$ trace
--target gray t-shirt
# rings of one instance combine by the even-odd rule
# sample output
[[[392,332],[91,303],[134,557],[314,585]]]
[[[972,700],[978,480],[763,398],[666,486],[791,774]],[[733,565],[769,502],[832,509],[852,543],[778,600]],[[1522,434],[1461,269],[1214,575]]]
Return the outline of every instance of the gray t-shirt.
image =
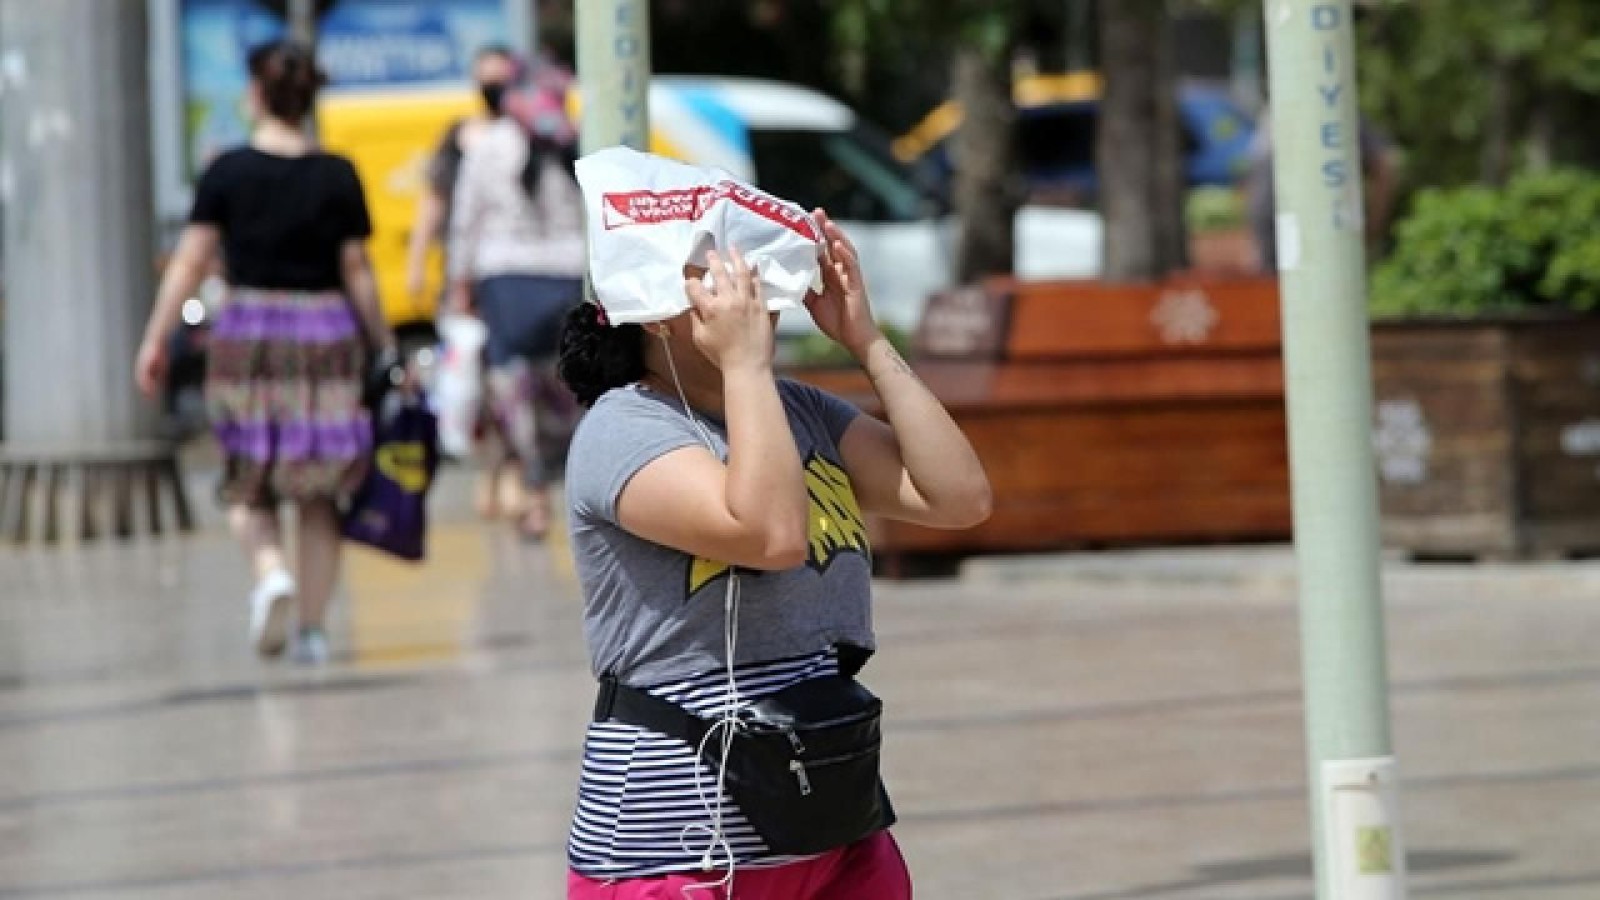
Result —
[[[638,538],[617,525],[616,503],[625,486],[645,465],[674,450],[703,442],[678,400],[636,385],[605,393],[583,419],[571,443],[566,484],[573,549],[584,598],[585,633],[595,674],[613,673],[627,685],[650,686],[724,667],[724,603],[729,567]],[[805,384],[780,380],[778,387],[800,454],[811,502],[809,558],[803,566],[781,572],[741,571],[736,664],[808,655],[840,643],[873,649],[870,608],[870,550],[865,525],[837,445],[858,411],[847,402]],[[700,415],[719,457],[726,459],[726,435],[721,422]]]

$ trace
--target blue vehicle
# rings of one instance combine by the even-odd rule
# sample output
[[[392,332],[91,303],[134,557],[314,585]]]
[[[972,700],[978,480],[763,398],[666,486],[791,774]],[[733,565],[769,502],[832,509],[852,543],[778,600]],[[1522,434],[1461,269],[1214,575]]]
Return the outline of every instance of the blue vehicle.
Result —
[[[1018,107],[1017,150],[1034,200],[1070,204],[1091,202],[1096,195],[1095,148],[1101,85],[1098,74],[1083,72],[1057,76],[1035,76],[1019,79],[1013,94]],[[1192,186],[1227,186],[1236,183],[1247,164],[1255,124],[1224,88],[1189,84],[1178,91],[1178,115],[1183,129],[1182,146],[1187,183]],[[946,180],[954,172],[950,141],[963,116],[955,101],[946,101],[893,143],[895,155],[906,164],[927,167]]]

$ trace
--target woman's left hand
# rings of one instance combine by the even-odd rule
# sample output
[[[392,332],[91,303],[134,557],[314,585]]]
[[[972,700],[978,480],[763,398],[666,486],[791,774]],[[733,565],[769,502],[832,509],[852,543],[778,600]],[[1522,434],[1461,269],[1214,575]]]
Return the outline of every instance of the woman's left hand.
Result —
[[[820,262],[823,278],[823,291],[808,295],[806,302],[807,309],[820,330],[860,359],[881,333],[873,317],[856,249],[841,229],[829,218],[824,210],[818,208],[812,215],[821,228],[828,253]]]
[[[473,295],[470,282],[465,279],[455,279],[450,283],[447,297],[448,311],[457,315],[471,315],[474,311]]]
[[[168,367],[168,359],[164,342],[158,339],[146,339],[141,344],[136,355],[134,375],[136,384],[141,393],[150,398],[158,398],[165,386]]]

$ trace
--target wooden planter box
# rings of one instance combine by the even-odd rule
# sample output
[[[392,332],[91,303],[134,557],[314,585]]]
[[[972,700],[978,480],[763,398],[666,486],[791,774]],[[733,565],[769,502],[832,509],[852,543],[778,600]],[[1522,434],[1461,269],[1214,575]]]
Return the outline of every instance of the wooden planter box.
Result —
[[[1069,547],[1286,538],[1291,530],[1276,281],[1266,280],[1208,281],[1190,277],[1158,284],[1110,285],[1088,282],[994,284],[937,298],[919,333],[915,367],[973,441],[995,490],[994,515],[979,528],[952,533],[881,521],[872,524],[878,558],[1056,550]],[[855,370],[807,370],[794,374],[873,408],[876,400],[863,376]]]
[[[1378,324],[1373,329],[1373,358],[1376,401],[1375,447],[1378,458],[1385,544],[1414,554],[1490,558],[1556,557],[1600,552],[1600,319],[1562,318]]]

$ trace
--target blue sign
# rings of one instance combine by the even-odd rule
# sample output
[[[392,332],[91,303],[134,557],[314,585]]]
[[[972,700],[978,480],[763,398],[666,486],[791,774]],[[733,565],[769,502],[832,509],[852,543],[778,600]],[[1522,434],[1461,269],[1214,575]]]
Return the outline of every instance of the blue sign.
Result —
[[[319,38],[320,56],[334,86],[382,86],[447,81],[467,77],[475,48],[472,44],[489,43],[490,34],[470,43],[461,39],[444,7],[457,4],[412,2],[368,3],[336,5],[322,22]],[[499,2],[490,2],[488,11],[498,25],[501,10]]]
[[[339,0],[319,22],[319,60],[329,75],[332,90],[391,89],[457,83],[470,77],[471,61],[480,47],[510,42],[503,0]],[[191,173],[221,150],[247,140],[249,129],[241,104],[248,81],[246,59],[251,48],[285,35],[286,21],[255,0],[182,0],[181,34],[187,145]]]

